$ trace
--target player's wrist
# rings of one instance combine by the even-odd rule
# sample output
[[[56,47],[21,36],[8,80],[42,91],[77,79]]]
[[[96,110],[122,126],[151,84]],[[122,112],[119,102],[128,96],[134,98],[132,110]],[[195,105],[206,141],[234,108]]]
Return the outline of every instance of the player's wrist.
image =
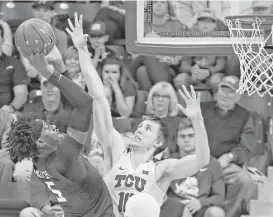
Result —
[[[66,71],[66,67],[62,59],[59,59],[55,61],[53,65],[54,65],[54,67],[55,71],[56,71],[62,74],[63,73]]]

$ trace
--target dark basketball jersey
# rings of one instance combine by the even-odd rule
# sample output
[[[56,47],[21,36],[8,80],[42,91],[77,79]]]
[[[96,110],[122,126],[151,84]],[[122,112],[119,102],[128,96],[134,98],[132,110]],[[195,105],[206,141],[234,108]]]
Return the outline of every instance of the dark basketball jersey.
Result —
[[[57,202],[60,204],[64,211],[66,217],[114,217],[113,211],[112,202],[109,192],[106,185],[103,180],[96,168],[93,167],[83,155],[78,155],[78,162],[82,162],[82,166],[86,167],[87,171],[87,175],[83,179],[76,183],[72,181],[68,178],[64,176],[57,171],[54,159],[56,156],[56,152],[53,152],[46,160],[44,168],[35,168],[34,172],[39,179],[45,184],[47,188],[55,197]],[[73,171],[73,164],[71,168]]]

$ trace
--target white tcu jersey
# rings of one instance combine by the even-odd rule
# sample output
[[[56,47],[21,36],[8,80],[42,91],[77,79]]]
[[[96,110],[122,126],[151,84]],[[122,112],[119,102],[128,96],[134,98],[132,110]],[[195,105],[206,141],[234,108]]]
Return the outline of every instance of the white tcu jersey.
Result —
[[[130,154],[130,150],[129,152],[124,153],[120,160],[114,165],[112,169],[105,178],[106,185],[107,185],[113,201],[114,210],[114,214],[118,217],[123,217],[124,215],[126,204],[129,198],[130,197],[141,192],[147,193],[152,196],[157,200],[160,205],[164,202],[165,192],[160,189],[156,182],[155,175],[155,168],[156,164],[152,161],[140,165],[134,170],[131,163]]]

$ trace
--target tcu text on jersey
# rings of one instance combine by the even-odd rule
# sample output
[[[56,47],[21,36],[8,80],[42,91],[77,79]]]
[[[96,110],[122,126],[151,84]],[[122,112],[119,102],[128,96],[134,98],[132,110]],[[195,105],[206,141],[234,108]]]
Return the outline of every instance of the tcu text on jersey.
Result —
[[[134,176],[130,174],[126,174],[128,175],[116,175],[115,178],[115,188],[132,188],[132,187],[139,192],[142,192],[144,189],[147,181],[137,176]],[[129,198],[135,194],[128,192],[120,192],[119,194],[118,211],[121,212],[125,212],[125,210],[126,204]]]

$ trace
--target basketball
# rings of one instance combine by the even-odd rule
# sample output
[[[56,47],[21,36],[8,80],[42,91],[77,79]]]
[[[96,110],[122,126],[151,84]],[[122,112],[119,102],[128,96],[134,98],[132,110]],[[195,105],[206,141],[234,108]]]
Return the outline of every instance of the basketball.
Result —
[[[56,40],[55,34],[53,29],[49,24],[44,21],[40,19],[34,18],[25,21],[18,27],[15,33],[15,43],[16,47],[21,49],[21,53],[26,56],[30,56],[33,52],[34,51],[35,53],[38,46],[38,52],[41,53],[45,51],[46,48],[46,50],[46,55],[50,53],[53,48],[55,44]],[[27,45],[26,41],[29,41],[29,45]],[[47,44],[47,45],[45,48],[45,44]],[[34,42],[37,41],[37,44]]]

